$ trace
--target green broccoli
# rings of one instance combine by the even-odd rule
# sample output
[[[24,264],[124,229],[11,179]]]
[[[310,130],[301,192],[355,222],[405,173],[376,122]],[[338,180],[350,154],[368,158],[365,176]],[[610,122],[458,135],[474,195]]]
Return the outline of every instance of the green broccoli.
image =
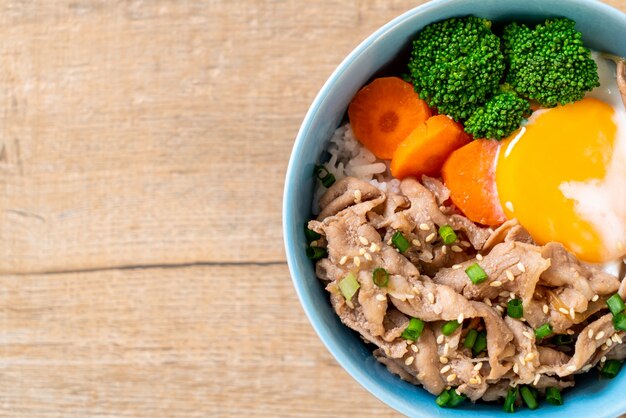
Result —
[[[596,62],[591,58],[590,50],[583,46],[582,34],[574,28],[576,22],[564,18],[545,20],[544,25],[537,25],[534,29],[515,23],[506,26],[503,33],[504,54],[508,70],[506,81],[523,97],[534,100],[546,107],[551,107],[581,100],[587,92],[600,85]]]
[[[418,34],[412,45],[411,57],[408,65],[411,81],[422,98],[432,107],[458,121],[465,120],[497,90],[505,69],[504,58],[500,48],[500,39],[491,32],[491,21],[475,17],[464,18],[453,18],[427,26]]]
[[[528,101],[519,97],[515,93],[508,91],[504,91],[493,96],[487,101],[483,107],[478,108],[466,122],[464,126],[467,133],[471,134],[476,138],[486,138],[499,140],[509,135],[519,127],[523,119],[531,113],[530,105]]]

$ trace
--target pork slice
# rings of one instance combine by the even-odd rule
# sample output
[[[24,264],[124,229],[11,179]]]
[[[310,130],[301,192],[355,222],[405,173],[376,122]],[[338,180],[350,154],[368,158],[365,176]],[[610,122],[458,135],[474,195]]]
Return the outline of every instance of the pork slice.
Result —
[[[492,249],[496,245],[501,243],[505,241],[505,238],[511,229],[515,226],[519,226],[519,223],[517,219],[508,220],[501,225],[494,231],[490,235],[485,243],[484,242],[483,249],[484,251],[488,251]]]
[[[374,357],[381,363],[386,366],[389,372],[398,376],[403,380],[415,385],[419,385],[421,383],[415,376],[408,368],[401,359],[397,359],[391,358],[386,356],[383,350],[377,348],[373,353]]]
[[[537,350],[539,355],[539,362],[542,366],[555,367],[559,367],[569,362],[570,358],[567,354],[563,352],[549,347],[543,346],[537,346]]]
[[[519,320],[506,316],[504,320],[506,324],[513,333],[516,350],[515,356],[511,360],[517,365],[513,371],[516,375],[518,384],[530,384],[535,378],[536,370],[540,363],[539,356],[535,343],[535,339],[534,330],[523,323]]]
[[[443,182],[438,179],[424,175],[423,175],[421,179],[424,186],[435,196],[436,202],[440,206],[444,204],[450,197],[450,193],[449,189],[445,186]]]
[[[320,199],[320,207],[321,211],[317,219],[322,220],[330,216],[334,215],[351,206],[361,202],[365,202],[370,200],[384,198],[384,194],[376,187],[368,183],[353,177],[345,177],[332,185]]]
[[[464,232],[472,246],[477,250],[481,250],[491,234],[490,229],[486,228],[480,227],[464,216],[454,214],[449,217],[449,225],[455,230],[460,230]]]
[[[410,208],[406,210],[418,225],[424,223],[428,225],[436,224],[443,225],[447,223],[447,217],[441,211],[438,206],[434,195],[425,187],[413,178],[409,177],[401,182],[400,188],[402,192],[409,200],[411,204]]]

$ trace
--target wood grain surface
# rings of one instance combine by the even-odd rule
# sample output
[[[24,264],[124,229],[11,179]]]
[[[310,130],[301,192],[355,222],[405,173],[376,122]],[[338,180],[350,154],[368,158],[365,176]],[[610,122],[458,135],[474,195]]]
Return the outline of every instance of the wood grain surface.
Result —
[[[337,364],[316,337],[296,299],[286,265],[281,234],[281,202],[284,172],[299,124],[319,88],[345,55],[381,24],[424,1],[356,0],[238,0],[163,0],[141,1],[75,0],[35,1],[1,0],[0,9],[0,303],[0,417],[35,417],[392,416],[396,414],[360,387]],[[625,0],[608,0],[609,4],[626,10]]]

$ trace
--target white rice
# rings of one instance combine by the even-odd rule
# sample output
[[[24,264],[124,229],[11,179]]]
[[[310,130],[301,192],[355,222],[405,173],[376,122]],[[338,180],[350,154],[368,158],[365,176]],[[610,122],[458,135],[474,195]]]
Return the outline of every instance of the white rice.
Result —
[[[346,177],[354,177],[370,183],[384,192],[390,192],[399,193],[400,180],[392,178],[389,169],[389,163],[379,159],[359,143],[354,134],[349,123],[337,128],[330,139],[327,150],[330,155],[329,161],[322,164],[338,181]],[[318,180],[314,195],[313,204],[313,214],[319,213],[318,199],[325,193],[326,189]]]

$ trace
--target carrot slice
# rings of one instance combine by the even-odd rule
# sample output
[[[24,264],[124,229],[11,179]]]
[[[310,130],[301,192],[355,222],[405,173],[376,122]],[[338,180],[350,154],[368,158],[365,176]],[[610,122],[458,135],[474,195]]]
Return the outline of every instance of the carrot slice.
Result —
[[[396,77],[388,77],[377,79],[360,90],[353,99],[348,108],[348,115],[355,137],[369,150],[381,159],[390,159],[398,145],[421,123],[425,122],[431,115],[431,111],[425,101],[421,100],[411,84]]]
[[[507,220],[498,198],[495,180],[495,163],[498,153],[499,144],[495,141],[483,139],[478,139],[454,151],[442,166],[442,176],[445,184],[449,189],[452,202],[472,221],[491,226],[499,225]]]
[[[393,156],[390,167],[393,176],[400,179],[409,176],[414,176],[420,179],[422,175],[434,176],[439,173],[444,162],[453,151],[468,143],[470,139],[461,125],[444,115],[440,115],[432,117],[412,131],[409,135],[397,148]]]

